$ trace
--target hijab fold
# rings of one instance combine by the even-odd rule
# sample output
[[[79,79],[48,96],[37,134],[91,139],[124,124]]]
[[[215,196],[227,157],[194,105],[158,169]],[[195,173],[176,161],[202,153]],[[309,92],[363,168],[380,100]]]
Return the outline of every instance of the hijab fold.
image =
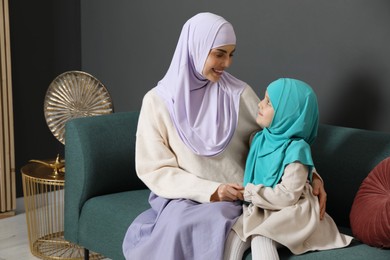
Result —
[[[275,81],[270,84],[267,89],[274,111],[274,116],[270,126],[257,133],[253,139],[247,159],[244,177],[244,186],[248,183],[252,183],[256,185],[261,184],[270,187],[274,187],[280,180],[287,165],[293,162],[299,162],[309,167],[309,177],[311,180],[311,173],[314,166],[310,146],[314,141],[317,135],[319,114],[316,95],[310,86],[304,82],[294,79],[283,78]]]
[[[224,151],[231,139],[237,127],[240,96],[246,84],[224,71],[219,81],[211,82],[202,75],[204,65],[211,49],[225,45],[236,45],[236,38],[232,25],[220,16],[210,13],[200,13],[189,19],[183,26],[173,58],[166,74],[159,82],[155,89],[158,95],[164,100],[174,125],[181,139],[187,147],[200,156],[214,156]]]

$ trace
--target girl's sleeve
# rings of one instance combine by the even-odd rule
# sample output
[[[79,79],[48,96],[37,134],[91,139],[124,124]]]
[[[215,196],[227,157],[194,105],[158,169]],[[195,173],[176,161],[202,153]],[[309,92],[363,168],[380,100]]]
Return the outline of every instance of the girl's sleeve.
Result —
[[[167,198],[182,198],[191,199],[200,202],[209,202],[211,196],[221,183],[200,178],[197,176],[179,167],[176,155],[170,148],[168,130],[164,122],[171,122],[169,118],[163,118],[169,116],[169,113],[161,113],[161,109],[165,108],[158,104],[155,99],[146,96],[143,101],[138,124],[136,143],[136,169],[138,177],[147,185],[149,189],[159,196]]]
[[[245,188],[244,197],[245,201],[251,202],[254,205],[265,209],[278,210],[295,204],[299,199],[307,182],[308,174],[308,167],[298,162],[294,162],[286,166],[281,182],[274,187],[266,187],[262,185],[247,184]]]

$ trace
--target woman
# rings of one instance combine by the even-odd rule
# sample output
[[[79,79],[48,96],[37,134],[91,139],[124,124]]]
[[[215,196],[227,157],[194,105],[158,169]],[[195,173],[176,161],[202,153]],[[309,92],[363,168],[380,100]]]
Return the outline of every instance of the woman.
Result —
[[[236,44],[236,39],[232,25],[223,18],[212,13],[201,13],[189,19],[183,27],[171,64],[164,78],[151,90],[144,97],[138,125],[136,149],[136,168],[138,176],[152,190],[149,201],[152,207],[136,218],[127,231],[123,245],[123,252],[127,259],[141,259],[146,255],[151,259],[222,259],[225,240],[232,226],[241,213],[242,184],[245,161],[248,152],[250,134],[258,130],[255,120],[258,97],[248,85],[225,71],[231,64]],[[323,197],[322,201],[325,206],[326,195],[321,180],[317,179],[313,188]]]

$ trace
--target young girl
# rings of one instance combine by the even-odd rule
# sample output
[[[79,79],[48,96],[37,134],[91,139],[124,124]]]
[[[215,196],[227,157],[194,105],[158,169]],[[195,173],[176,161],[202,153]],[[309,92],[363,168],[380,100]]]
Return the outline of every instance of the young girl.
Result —
[[[280,244],[287,247],[295,254],[300,254],[314,250],[323,250],[344,247],[351,243],[352,237],[340,234],[335,223],[329,215],[325,214],[324,220],[320,220],[318,199],[312,195],[311,181],[314,165],[311,153],[310,146],[316,138],[318,126],[318,106],[316,96],[310,86],[303,82],[295,79],[282,78],[271,83],[268,87],[264,98],[258,105],[258,113],[256,121],[263,129],[254,136],[247,159],[244,178],[244,200],[250,204],[244,206],[244,212],[235,225],[233,229],[239,237],[233,232],[229,235],[226,245],[226,249],[233,248],[233,253],[225,254],[226,258],[241,259],[246,248],[251,244],[253,259],[279,259],[275,244]]]

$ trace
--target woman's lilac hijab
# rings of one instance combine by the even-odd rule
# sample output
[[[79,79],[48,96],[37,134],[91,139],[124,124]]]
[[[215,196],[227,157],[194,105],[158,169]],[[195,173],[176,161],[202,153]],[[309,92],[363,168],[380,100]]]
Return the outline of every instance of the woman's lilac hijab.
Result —
[[[196,154],[203,156],[213,156],[223,152],[230,141],[236,129],[238,118],[240,96],[246,84],[224,71],[219,81],[214,83],[206,79],[202,74],[203,67],[211,49],[225,45],[236,45],[236,38],[232,25],[220,16],[210,13],[201,13],[194,16],[185,23],[182,29],[174,55],[169,68],[165,76],[157,85],[156,90],[159,96],[164,99],[175,127],[182,141]]]

